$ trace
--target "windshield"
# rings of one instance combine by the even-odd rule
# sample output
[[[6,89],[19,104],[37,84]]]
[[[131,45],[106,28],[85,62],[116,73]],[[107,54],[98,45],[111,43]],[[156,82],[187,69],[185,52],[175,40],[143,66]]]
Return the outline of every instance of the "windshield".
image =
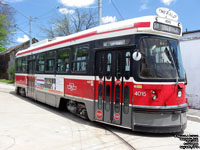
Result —
[[[150,37],[145,37],[147,38],[143,38],[140,42],[140,51],[142,54],[142,59],[140,65],[140,76],[144,78],[162,79],[174,79],[179,78],[183,79],[184,77],[184,70],[183,70],[181,57],[179,45],[177,40],[166,39]]]

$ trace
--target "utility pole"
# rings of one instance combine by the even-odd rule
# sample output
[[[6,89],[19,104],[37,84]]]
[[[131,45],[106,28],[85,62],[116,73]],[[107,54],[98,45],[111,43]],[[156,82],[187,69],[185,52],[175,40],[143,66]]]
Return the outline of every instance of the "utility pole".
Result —
[[[102,23],[102,0],[98,0],[98,20],[100,26]]]
[[[29,39],[30,44],[30,48],[32,44],[32,17],[30,15],[29,19],[30,18],[29,22],[30,32],[29,30],[30,36],[30,41]]]

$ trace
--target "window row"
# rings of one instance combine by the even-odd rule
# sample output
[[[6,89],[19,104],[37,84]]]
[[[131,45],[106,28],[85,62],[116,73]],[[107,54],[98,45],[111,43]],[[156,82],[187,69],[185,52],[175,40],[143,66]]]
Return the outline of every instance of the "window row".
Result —
[[[17,58],[16,61],[16,72],[23,72],[23,73],[33,70],[40,73],[46,72],[48,73],[55,72],[68,73],[70,70],[70,66],[72,72],[86,72],[88,67],[89,51],[89,47],[88,45],[85,45],[81,46],[75,47],[73,51],[72,52],[71,48],[63,48],[58,50],[54,50],[43,53],[38,54],[36,55],[32,55],[27,57]],[[31,62],[35,62],[35,67],[34,65],[30,65],[34,68],[27,67],[29,62],[30,64]]]

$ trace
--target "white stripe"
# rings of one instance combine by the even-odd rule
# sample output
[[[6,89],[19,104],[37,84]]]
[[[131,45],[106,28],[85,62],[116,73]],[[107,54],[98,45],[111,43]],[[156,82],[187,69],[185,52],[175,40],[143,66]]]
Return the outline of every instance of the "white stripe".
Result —
[[[36,77],[49,78],[55,78],[55,75],[49,74],[35,74]]]
[[[57,93],[44,90],[36,88],[33,88],[37,91],[38,91],[51,94],[53,95],[53,94],[61,96],[64,96],[64,93],[62,94]],[[60,92],[62,92],[61,90]]]
[[[29,74],[21,73],[15,73],[15,75],[26,76]]]
[[[63,77],[67,79],[73,79],[88,80],[95,80],[95,76],[86,76],[82,75],[84,76],[78,75],[63,75],[55,74],[57,75],[47,74],[35,74],[31,76],[44,77],[53,77],[51,78],[59,77]],[[135,84],[152,85],[174,85],[177,83],[175,82],[139,82],[135,81],[133,77],[129,78],[131,79],[125,80],[123,81],[126,82],[132,82]],[[30,75],[32,74],[16,73],[15,74],[15,75],[19,75],[24,76]],[[96,76],[96,79],[99,80],[99,78],[100,77]],[[178,82],[183,84],[186,82]],[[109,81],[111,80],[107,80],[105,81]]]
[[[69,79],[74,79],[87,80],[95,80],[95,76],[87,76],[73,75],[65,75],[64,78]]]
[[[92,36],[91,36],[84,38],[73,41],[68,42],[61,44],[60,44],[50,47],[40,50],[35,51],[30,53],[19,55],[21,56],[16,56],[17,58],[19,57],[28,56],[26,55],[31,55],[47,51],[56,49],[69,46],[77,44],[79,44],[91,41],[102,39],[115,37],[120,36],[122,36],[134,34],[137,32],[137,29],[129,29],[131,30],[126,30],[118,31],[109,33],[100,34]],[[63,40],[69,39],[72,38],[70,37]],[[46,44],[47,45],[51,44],[54,42]],[[39,47],[33,47],[33,49],[37,48]],[[30,49],[25,50],[28,51],[32,49]],[[41,45],[40,47],[44,46],[45,45]],[[21,51],[21,53],[24,52],[26,51]],[[117,32],[117,36],[116,33],[116,32]],[[143,33],[142,31],[141,33]],[[139,34],[138,32],[137,34]],[[76,37],[75,35],[74,37]],[[56,43],[55,41],[54,43]],[[84,33],[83,34],[84,36]]]
[[[138,105],[132,105],[132,107],[139,108],[152,109],[169,109],[178,108],[187,107],[187,104],[186,103],[184,104],[172,106],[152,106]]]
[[[138,84],[142,84],[146,85],[144,84],[149,85],[149,84],[156,85],[174,85],[177,83],[175,82],[138,82],[134,80],[134,77],[133,79],[133,83]],[[183,83],[183,84],[186,82],[177,82],[179,83]]]
[[[81,97],[74,96],[65,94],[66,97],[71,97],[76,99],[90,101],[95,102],[95,100],[94,99],[90,99]]]

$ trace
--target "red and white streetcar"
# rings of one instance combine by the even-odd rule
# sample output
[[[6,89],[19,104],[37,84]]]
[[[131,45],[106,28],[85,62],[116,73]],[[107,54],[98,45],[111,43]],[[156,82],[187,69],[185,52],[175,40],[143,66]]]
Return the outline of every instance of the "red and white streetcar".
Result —
[[[64,37],[59,37],[51,41],[45,40],[35,44],[25,50],[19,51],[16,55],[16,72],[15,76],[16,82],[16,91],[17,93],[58,108],[63,108],[84,118],[87,118],[92,121],[96,121],[131,129],[135,131],[152,132],[159,133],[182,132],[186,127],[187,120],[186,117],[187,106],[185,96],[185,88],[186,82],[185,73],[182,64],[178,38],[182,36],[182,27],[175,12],[165,8],[159,8],[157,11],[158,16],[150,16],[137,18],[100,26],[87,30]]]

